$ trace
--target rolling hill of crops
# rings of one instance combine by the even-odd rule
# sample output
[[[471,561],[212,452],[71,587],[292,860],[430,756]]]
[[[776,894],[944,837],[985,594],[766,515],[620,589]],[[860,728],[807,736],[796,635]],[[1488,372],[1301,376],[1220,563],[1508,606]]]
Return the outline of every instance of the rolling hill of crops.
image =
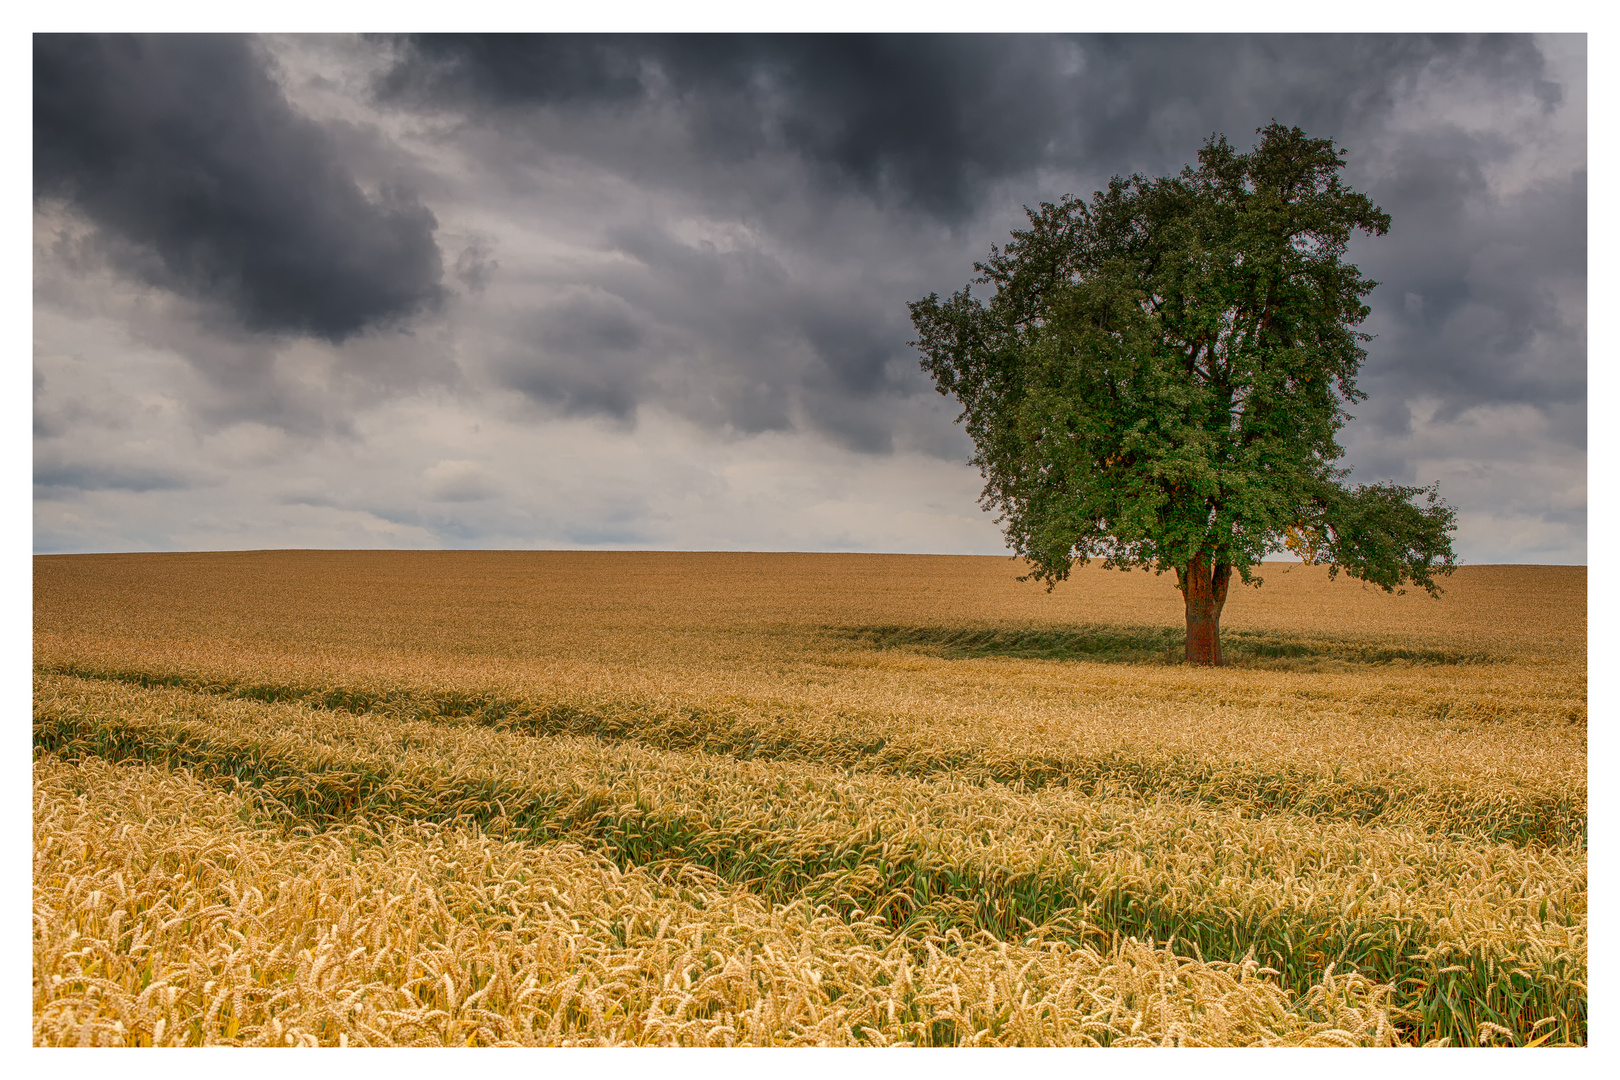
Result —
[[[1330,1045],[1586,1043],[1588,906],[1584,567],[1463,567],[1440,599],[1388,595],[1301,565],[1274,564],[1226,605],[1224,670],[1179,664],[1180,597],[1167,578],[1087,569],[1048,594],[1008,559],[922,556],[530,552],[254,552],[40,557],[34,563],[34,1030],[36,1044]]]

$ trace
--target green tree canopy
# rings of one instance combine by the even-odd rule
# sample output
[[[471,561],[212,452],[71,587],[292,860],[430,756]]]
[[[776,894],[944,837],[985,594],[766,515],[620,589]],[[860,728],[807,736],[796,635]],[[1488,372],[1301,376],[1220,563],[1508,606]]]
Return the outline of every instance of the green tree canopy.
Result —
[[[1272,122],[1251,154],[1238,154],[1223,137],[1211,137],[1192,166],[1170,178],[1116,177],[1088,203],[1072,196],[1028,211],[1030,226],[973,267],[996,294],[985,304],[964,289],[943,302],[935,294],[910,305],[923,363],[942,394],[956,395],[985,481],[982,503],[998,513],[1009,543],[1050,586],[1094,556],[1112,567],[1174,571],[1187,603],[1189,661],[1220,663],[1218,621],[1233,570],[1245,584],[1263,557],[1285,549],[1390,590],[1412,582],[1438,596],[1435,577],[1452,572],[1455,513],[1431,488],[1347,484],[1336,434],[1349,417],[1345,405],[1366,398],[1354,385],[1368,336],[1355,330],[1370,312],[1363,300],[1376,285],[1343,258],[1353,229],[1380,236],[1389,228],[1389,215],[1340,181],[1344,154],[1333,143]]]

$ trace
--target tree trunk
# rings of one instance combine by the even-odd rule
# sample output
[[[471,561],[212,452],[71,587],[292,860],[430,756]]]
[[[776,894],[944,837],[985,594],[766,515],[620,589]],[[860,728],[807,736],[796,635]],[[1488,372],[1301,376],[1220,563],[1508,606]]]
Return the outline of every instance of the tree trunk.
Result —
[[[1219,622],[1230,582],[1231,566],[1217,561],[1213,562],[1201,556],[1192,560],[1186,570],[1177,569],[1178,583],[1184,595],[1186,626],[1185,658],[1188,663],[1217,667],[1223,663],[1220,646]]]

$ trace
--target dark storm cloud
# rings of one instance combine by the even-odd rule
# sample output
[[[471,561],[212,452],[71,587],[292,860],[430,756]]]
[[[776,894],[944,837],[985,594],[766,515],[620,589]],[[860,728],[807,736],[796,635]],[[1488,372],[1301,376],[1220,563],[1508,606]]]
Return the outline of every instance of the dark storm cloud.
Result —
[[[906,342],[911,333],[904,306],[837,274],[802,281],[773,254],[747,244],[725,252],[710,244],[688,243],[659,228],[614,229],[610,241],[621,258],[588,286],[569,283],[562,299],[525,312],[506,336],[510,343],[493,370],[501,384],[564,412],[630,419],[638,405],[650,400],[700,423],[748,434],[789,429],[799,420],[856,450],[886,453],[893,445],[893,403],[927,391]]]
[[[1246,148],[1255,129],[1273,118],[1347,145],[1378,129],[1425,70],[1447,79],[1461,73],[1500,84],[1520,84],[1527,93],[1556,96],[1557,88],[1541,79],[1545,63],[1533,41],[1526,37],[1441,35],[1112,35],[1083,38],[1086,65],[1071,82],[1081,135],[1075,148],[1086,162],[1111,172],[1172,171],[1191,161],[1199,144],[1213,132],[1225,133],[1233,144]]]
[[[1388,237],[1368,246],[1362,265],[1382,283],[1373,295],[1374,316],[1366,326],[1377,334],[1365,372],[1367,383],[1389,387],[1392,407],[1410,395],[1439,400],[1438,418],[1449,420],[1468,408],[1489,402],[1584,406],[1586,389],[1585,289],[1586,237],[1586,170],[1504,198],[1491,194],[1483,183],[1480,148],[1455,135],[1403,147],[1395,154],[1388,201],[1400,211]],[[1584,446],[1584,408],[1555,434]],[[1389,408],[1380,427],[1405,431],[1410,420],[1400,408]]]
[[[497,370],[504,385],[570,413],[597,414],[626,420],[645,391],[643,384],[654,361],[642,350],[647,337],[633,308],[622,297],[599,291],[582,292],[530,314],[522,347],[506,354]]]
[[[990,39],[944,35],[922,37],[797,35],[559,36],[446,37],[426,35],[405,41],[400,59],[378,85],[386,100],[481,107],[511,105],[626,108],[653,103],[672,103],[686,119],[695,150],[733,161],[776,149],[797,154],[816,170],[871,191],[894,191],[932,213],[955,218],[970,212],[985,179],[1029,168],[1041,160],[1060,104],[1049,71],[1063,42],[1047,38]]]
[[[375,86],[380,100],[399,108],[460,111],[472,125],[535,138],[540,155],[579,154],[642,184],[695,194],[745,186],[749,168],[785,158],[803,166],[801,186],[713,195],[787,244],[836,259],[840,237],[788,221],[819,218],[815,208],[851,194],[877,200],[896,253],[914,244],[916,294],[959,287],[1002,231],[984,228],[987,214],[1005,220],[1008,199],[1024,203],[1097,189],[1113,174],[1175,172],[1217,131],[1242,148],[1273,117],[1349,148],[1353,178],[1396,218],[1395,235],[1363,247],[1384,286],[1372,298],[1380,320],[1368,377],[1394,399],[1439,392],[1457,410],[1492,400],[1559,402],[1584,393],[1584,343],[1543,281],[1562,276],[1583,288],[1585,199],[1571,186],[1505,204],[1487,191],[1484,168],[1513,144],[1447,128],[1391,136],[1391,115],[1424,77],[1441,86],[1470,81],[1554,110],[1564,98],[1534,40],[1520,36],[1177,35],[1113,36],[617,36],[414,37],[393,42],[394,62]],[[658,285],[598,282],[630,307],[617,318],[642,328],[635,344],[580,332],[578,312],[557,311],[557,328],[532,327],[524,342],[551,341],[506,365],[516,388],[567,410],[628,416],[644,400],[668,400],[673,356],[698,357],[718,404],[712,415],[745,432],[780,426],[796,405],[800,419],[857,449],[887,449],[883,403],[928,390],[916,373],[902,304],[916,296],[802,281],[756,251],[716,252],[673,239],[651,222],[610,225],[614,245],[657,275]],[[1487,267],[1489,251],[1528,214],[1538,219],[1517,262]],[[631,145],[614,149],[610,132],[623,128]],[[1562,341],[1562,360],[1546,360],[1552,338]],[[930,233],[930,221],[946,225],[949,240]],[[1408,293],[1423,298],[1410,319]]]
[[[34,171],[36,197],[66,199],[99,227],[130,269],[154,284],[225,307],[247,330],[319,336],[334,342],[422,310],[439,300],[442,269],[433,214],[407,193],[386,188],[368,197],[345,167],[335,142],[320,126],[294,112],[266,70],[265,60],[248,38],[207,36],[109,37],[38,35],[34,39]]]
[[[887,195],[937,217],[958,221],[977,211],[989,184],[1042,166],[1064,168],[1099,183],[1112,173],[1179,168],[1211,131],[1225,131],[1237,141],[1274,116],[1317,133],[1340,134],[1388,111],[1403,85],[1427,65],[1462,67],[1495,79],[1527,79],[1532,92],[1553,103],[1561,90],[1543,79],[1541,57],[1529,39],[1510,37],[1171,35],[937,35],[417,36],[401,41],[396,62],[377,84],[383,100],[479,110],[526,105],[568,110],[602,108],[621,115],[638,106],[670,103],[684,119],[695,151],[737,159],[779,149],[799,155],[825,180]]]

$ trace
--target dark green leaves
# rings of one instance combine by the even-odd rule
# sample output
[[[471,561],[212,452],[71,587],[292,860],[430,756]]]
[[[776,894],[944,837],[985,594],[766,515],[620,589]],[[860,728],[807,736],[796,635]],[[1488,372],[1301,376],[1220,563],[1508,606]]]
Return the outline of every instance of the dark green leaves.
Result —
[[[1317,561],[1329,564],[1331,577],[1341,568],[1351,576],[1379,586],[1389,593],[1408,581],[1437,596],[1440,590],[1432,578],[1450,573],[1456,565],[1449,538],[1455,527],[1455,510],[1439,500],[1436,488],[1369,485],[1347,490],[1337,486],[1324,488],[1317,513],[1306,517],[1322,541]],[[1423,505],[1413,504],[1418,496],[1427,496]]]
[[[1222,137],[1212,138],[1199,154],[1200,166],[1163,179],[1116,178],[1088,204],[1071,196],[1029,211],[1030,225],[974,268],[995,292],[986,303],[964,289],[943,302],[935,294],[910,305],[923,364],[941,392],[957,397],[986,484],[982,502],[998,512],[1009,542],[1049,584],[1065,578],[1074,562],[1098,557],[1115,566],[1185,567],[1198,558],[1246,570],[1296,535],[1320,536],[1316,551],[1334,567],[1388,588],[1409,580],[1434,591],[1432,576],[1449,572],[1454,514],[1430,493],[1427,510],[1409,503],[1419,488],[1342,488],[1335,436],[1348,417],[1344,406],[1364,397],[1354,386],[1367,338],[1355,329],[1370,312],[1363,301],[1375,285],[1342,259],[1352,231],[1387,232],[1390,219],[1366,196],[1341,185],[1342,154],[1330,141],[1272,123],[1253,152],[1239,155]]]

